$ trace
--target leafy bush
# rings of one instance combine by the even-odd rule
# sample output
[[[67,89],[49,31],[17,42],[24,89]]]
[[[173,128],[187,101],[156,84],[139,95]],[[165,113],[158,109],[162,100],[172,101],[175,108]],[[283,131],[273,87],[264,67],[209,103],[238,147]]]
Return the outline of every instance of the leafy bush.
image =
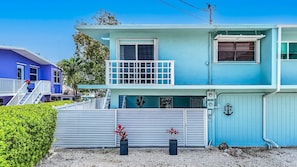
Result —
[[[32,104],[28,105],[14,106],[4,106],[0,107],[0,167],[13,166],[35,166],[48,152],[50,148],[54,138],[54,133],[56,125],[57,111],[53,106],[57,106],[65,103],[61,102],[49,102],[51,103]],[[66,101],[66,103],[70,103],[70,101]]]

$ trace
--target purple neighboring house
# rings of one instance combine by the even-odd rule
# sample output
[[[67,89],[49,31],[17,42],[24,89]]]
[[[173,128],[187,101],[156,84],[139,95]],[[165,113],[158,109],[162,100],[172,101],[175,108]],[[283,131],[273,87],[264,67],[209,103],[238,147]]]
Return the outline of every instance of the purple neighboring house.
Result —
[[[8,46],[0,46],[0,105],[13,105],[28,104],[37,103],[41,101],[48,101],[54,97],[58,97],[62,95],[62,70],[54,64],[34,53],[23,48],[12,47]],[[27,82],[30,81],[30,84]]]

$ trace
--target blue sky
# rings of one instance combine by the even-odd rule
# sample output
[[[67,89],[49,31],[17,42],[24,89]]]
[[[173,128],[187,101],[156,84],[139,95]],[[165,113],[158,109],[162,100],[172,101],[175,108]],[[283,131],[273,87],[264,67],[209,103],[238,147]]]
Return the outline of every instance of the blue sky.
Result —
[[[74,27],[77,21],[82,20],[90,22],[92,16],[102,9],[113,13],[122,24],[208,24],[207,2],[214,6],[213,18],[213,24],[297,24],[297,14],[296,3],[292,0],[284,0],[280,1],[272,0],[240,0],[236,1],[232,0],[183,0],[192,4],[200,9],[194,8],[178,0],[82,0],[73,0],[69,1],[61,0],[49,0],[45,1],[35,0],[8,0],[1,2],[0,9],[0,45],[5,45],[25,48],[55,63],[64,58],[70,58],[74,52],[74,44],[72,36],[76,31]]]

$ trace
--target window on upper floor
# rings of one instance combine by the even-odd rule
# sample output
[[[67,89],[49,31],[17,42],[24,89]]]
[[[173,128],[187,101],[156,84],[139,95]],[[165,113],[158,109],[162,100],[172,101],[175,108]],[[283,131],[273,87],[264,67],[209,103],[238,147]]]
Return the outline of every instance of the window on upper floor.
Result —
[[[122,40],[118,40],[118,59],[121,60],[156,60],[157,58],[157,40],[155,39],[120,39]]]
[[[30,66],[30,80],[33,81],[37,81],[38,79],[38,67],[32,66]]]
[[[59,70],[54,70],[54,76],[53,74],[54,79],[54,83],[59,84],[61,83],[60,79],[61,73]]]
[[[259,63],[260,61],[260,39],[264,37],[264,35],[218,35],[215,37],[214,44],[214,61],[215,63],[222,62],[254,62]]]
[[[297,59],[297,42],[282,42],[281,45],[281,58],[287,60],[293,59]]]

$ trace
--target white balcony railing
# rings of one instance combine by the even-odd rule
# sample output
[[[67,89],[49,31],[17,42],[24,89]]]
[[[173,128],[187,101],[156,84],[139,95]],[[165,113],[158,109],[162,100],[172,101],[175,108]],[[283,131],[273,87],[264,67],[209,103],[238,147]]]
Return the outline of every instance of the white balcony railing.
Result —
[[[22,86],[24,84],[24,80],[10,79],[4,78],[0,78],[0,94],[13,94],[17,92]]]
[[[106,62],[106,85],[117,84],[139,84],[160,85],[174,85],[174,61],[153,61],[145,60],[141,61],[119,60],[110,60]]]

